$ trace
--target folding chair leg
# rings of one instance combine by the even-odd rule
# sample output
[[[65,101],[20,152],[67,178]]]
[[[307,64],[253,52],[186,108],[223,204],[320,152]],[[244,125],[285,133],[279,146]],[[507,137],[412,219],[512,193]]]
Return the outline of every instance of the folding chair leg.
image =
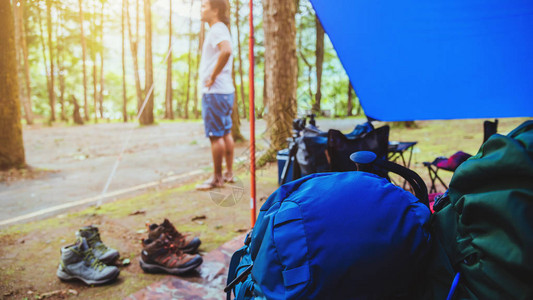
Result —
[[[436,193],[435,182],[435,175],[436,175],[434,170],[432,169],[430,165],[427,165],[428,172],[431,182],[431,186],[429,190],[429,193]]]
[[[434,169],[433,169],[431,165],[427,165],[428,171],[431,181],[431,186],[429,190],[429,193],[435,193],[437,192],[435,184],[436,179],[437,180],[444,186],[447,191],[448,187],[440,177],[439,175],[438,177],[438,168]]]

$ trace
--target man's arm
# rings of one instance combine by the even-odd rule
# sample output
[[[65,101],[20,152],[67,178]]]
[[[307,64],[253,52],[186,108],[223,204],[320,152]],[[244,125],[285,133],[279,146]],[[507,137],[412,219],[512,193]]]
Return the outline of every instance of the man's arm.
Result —
[[[216,78],[220,73],[221,72],[228,61],[232,53],[232,50],[230,42],[226,40],[224,40],[217,45],[220,51],[220,55],[219,56],[213,72],[205,84],[206,87],[211,87],[214,83]]]

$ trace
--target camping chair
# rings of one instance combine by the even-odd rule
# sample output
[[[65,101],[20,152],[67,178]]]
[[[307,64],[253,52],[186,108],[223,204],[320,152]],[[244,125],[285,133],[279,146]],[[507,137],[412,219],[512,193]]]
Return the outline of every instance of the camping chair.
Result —
[[[444,157],[437,157],[434,161],[430,162],[423,162],[423,164],[428,170],[429,175],[431,182],[431,186],[428,193],[437,193],[435,182],[438,180],[447,191],[448,187],[441,178],[438,174],[438,170],[443,170],[451,172],[455,172],[458,166],[471,157],[471,155],[460,151],[448,158]],[[484,130],[484,134],[483,143],[492,135],[496,133],[497,131],[498,120],[497,119],[493,121],[485,121],[483,124]]]
[[[353,139],[349,138],[337,130],[330,129],[328,133],[327,150],[332,172],[356,171],[355,164],[351,161],[350,156],[353,153],[359,151],[370,151],[375,153],[378,158],[386,158],[388,151],[388,145],[390,126],[383,126]],[[387,177],[387,175],[383,173],[383,177]]]

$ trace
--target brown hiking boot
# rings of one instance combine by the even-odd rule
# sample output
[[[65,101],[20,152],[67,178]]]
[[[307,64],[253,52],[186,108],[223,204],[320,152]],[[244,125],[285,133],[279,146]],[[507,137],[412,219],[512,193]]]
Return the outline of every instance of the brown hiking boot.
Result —
[[[200,255],[192,255],[186,254],[178,250],[178,252],[163,233],[157,240],[146,239],[142,241],[143,245],[140,261],[140,265],[143,270],[148,273],[168,273],[178,275],[193,270],[202,264],[203,260]]]
[[[171,224],[169,220],[165,218],[164,222],[160,225],[154,224],[149,225],[148,230],[149,231],[148,235],[149,239],[154,240],[158,239],[162,235],[160,234],[165,234],[172,244],[179,250],[183,252],[191,254],[196,252],[201,243],[200,239],[197,237],[192,237],[188,235],[184,235],[177,231],[175,227]]]

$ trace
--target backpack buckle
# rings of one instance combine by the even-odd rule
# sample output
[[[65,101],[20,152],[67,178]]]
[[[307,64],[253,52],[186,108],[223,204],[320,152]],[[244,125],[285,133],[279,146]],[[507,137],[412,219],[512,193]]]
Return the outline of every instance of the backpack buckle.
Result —
[[[224,292],[227,293],[231,291],[236,285],[237,284],[241,282],[244,282],[245,278],[251,273],[253,266],[253,264],[251,264],[240,274],[231,282],[224,288]]]

